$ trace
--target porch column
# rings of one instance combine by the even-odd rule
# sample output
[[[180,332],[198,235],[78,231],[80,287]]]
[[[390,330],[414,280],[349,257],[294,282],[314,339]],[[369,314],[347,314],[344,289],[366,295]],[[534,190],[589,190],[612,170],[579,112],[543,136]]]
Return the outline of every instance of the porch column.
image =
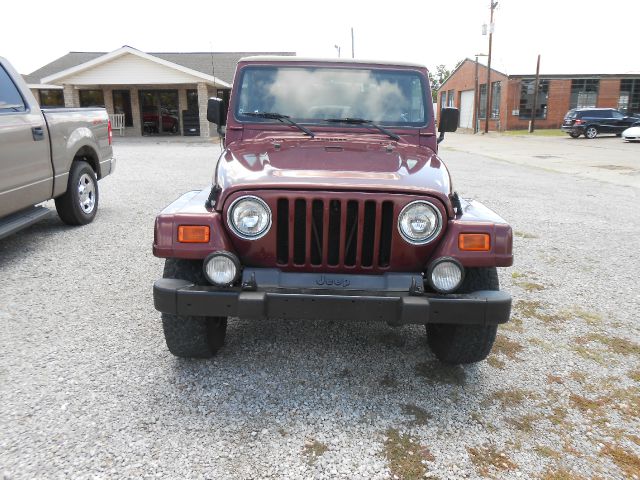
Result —
[[[197,84],[198,100],[199,109],[200,131],[200,137],[210,137],[210,124],[207,119],[207,114],[208,92],[207,85],[201,82]]]
[[[180,122],[179,121],[181,131],[181,135],[184,135],[185,130],[184,127],[182,112],[187,109],[187,101],[186,88],[182,86],[178,91],[178,103],[179,107],[178,107]]]
[[[128,89],[130,90],[131,104],[132,117],[133,123],[134,135],[138,136],[142,135],[141,113],[140,108],[139,91],[137,87],[132,86]]]
[[[65,107],[69,108],[78,107],[80,106],[79,95],[79,91],[72,86],[68,84],[63,84],[63,95],[64,99]]]

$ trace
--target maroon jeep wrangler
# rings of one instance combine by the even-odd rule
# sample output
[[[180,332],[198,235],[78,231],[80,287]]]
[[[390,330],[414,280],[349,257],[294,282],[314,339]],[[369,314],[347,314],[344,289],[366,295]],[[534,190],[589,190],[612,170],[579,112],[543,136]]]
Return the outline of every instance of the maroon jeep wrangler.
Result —
[[[496,267],[512,266],[512,232],[509,224],[482,204],[460,198],[452,187],[449,171],[436,152],[445,132],[457,130],[458,110],[442,109],[437,136],[426,67],[409,64],[331,60],[323,61],[289,57],[251,57],[239,61],[228,106],[218,99],[209,99],[208,118],[225,138],[225,146],[217,165],[211,189],[186,193],[157,215],[153,254],[166,259],[163,277],[154,283],[154,307],[161,312],[167,346],[175,356],[210,357],[224,344],[228,317],[263,318],[313,318],[386,322],[390,325],[425,324],[428,343],[437,358],[452,365],[484,360],[492,348],[498,325],[509,320],[512,297],[499,289]]]

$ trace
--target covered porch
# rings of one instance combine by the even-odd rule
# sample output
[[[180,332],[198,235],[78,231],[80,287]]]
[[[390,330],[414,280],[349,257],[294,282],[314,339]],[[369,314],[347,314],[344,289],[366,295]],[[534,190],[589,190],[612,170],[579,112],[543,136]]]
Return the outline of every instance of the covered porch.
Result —
[[[62,86],[65,107],[81,107],[104,106],[110,115],[118,115],[124,124],[123,131],[113,133],[134,136],[172,135],[210,137],[214,132],[206,118],[207,101],[209,97],[215,96],[229,100],[230,85],[220,79],[144,53],[129,47],[125,47],[93,60],[42,79],[43,83]]]

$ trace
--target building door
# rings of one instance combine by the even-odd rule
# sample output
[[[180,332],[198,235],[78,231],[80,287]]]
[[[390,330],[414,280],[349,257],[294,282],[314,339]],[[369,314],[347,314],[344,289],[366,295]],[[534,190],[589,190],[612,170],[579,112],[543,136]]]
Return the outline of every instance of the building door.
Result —
[[[140,99],[142,122],[142,135],[171,135],[180,133],[179,111],[178,94],[178,90],[141,90],[139,93]]]
[[[459,127],[462,128],[472,129],[473,127],[474,94],[474,90],[470,90],[466,91],[461,91],[461,99],[460,114]]]
[[[113,106],[115,114],[125,114],[125,127],[132,127],[133,123],[130,92],[129,90],[113,90]]]

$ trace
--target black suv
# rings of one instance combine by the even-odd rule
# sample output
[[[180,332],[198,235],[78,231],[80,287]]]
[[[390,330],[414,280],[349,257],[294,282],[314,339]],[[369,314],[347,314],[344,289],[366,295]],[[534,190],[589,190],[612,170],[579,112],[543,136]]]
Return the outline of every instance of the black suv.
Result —
[[[640,117],[632,116],[627,116],[615,109],[607,108],[582,108],[570,110],[565,116],[561,130],[567,133],[573,138],[577,138],[584,133],[586,138],[592,139],[601,133],[611,133],[620,136],[624,130],[632,126],[640,125]]]

